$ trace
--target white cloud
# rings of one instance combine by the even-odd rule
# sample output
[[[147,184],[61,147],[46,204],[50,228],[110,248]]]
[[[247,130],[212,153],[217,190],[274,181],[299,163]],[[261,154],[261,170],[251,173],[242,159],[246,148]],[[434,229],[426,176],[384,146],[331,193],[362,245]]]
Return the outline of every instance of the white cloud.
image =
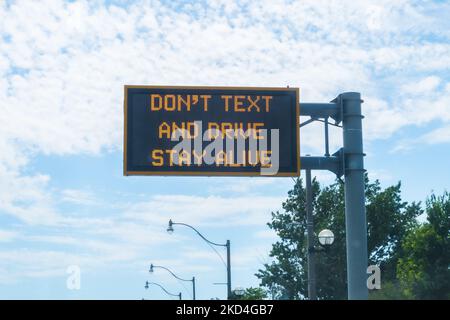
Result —
[[[267,229],[259,231],[254,234],[254,237],[264,239],[269,239],[273,240],[277,239],[278,235],[277,237],[276,232],[271,229]]]
[[[407,120],[399,107],[394,107],[384,100],[370,96],[365,98],[364,97],[363,112],[365,118],[363,122],[363,137],[368,140],[380,139],[384,139],[388,138],[402,127],[408,124]]]
[[[148,258],[149,253],[156,250],[159,246],[176,241],[167,235],[165,231],[154,226],[147,226],[137,223],[114,221],[110,227],[88,224],[78,228],[73,226],[69,227],[47,228],[45,232],[31,231],[23,233],[0,230],[0,242],[20,241],[20,248],[9,249],[5,248],[0,251],[0,282],[9,283],[15,283],[24,278],[47,277],[64,277],[67,266],[72,265],[79,265],[85,273],[117,268],[115,267],[121,266],[136,268],[136,261],[141,261]]]
[[[214,194],[226,194],[233,193],[251,195],[258,194],[261,187],[267,187],[269,186],[275,189],[280,186],[287,187],[292,185],[292,179],[285,179],[277,177],[267,177],[237,178],[233,177],[221,178],[219,177],[214,179],[210,184],[208,188],[208,192]]]
[[[450,143],[450,125],[446,125],[448,126],[443,126],[432,130],[416,138],[412,139],[404,139],[399,141],[394,147],[391,151],[392,153],[401,152],[406,152],[410,151],[414,149],[420,145],[432,145],[444,143]]]
[[[126,210],[125,218],[134,219],[155,225],[159,225],[163,228],[166,227],[169,219],[180,222],[187,221],[191,224],[196,225],[222,226],[245,225],[260,225],[265,223],[270,216],[270,212],[279,209],[284,196],[265,196],[257,195],[226,197],[220,196],[199,196],[177,195],[156,195],[146,202],[137,203]]]
[[[94,194],[91,192],[85,190],[69,189],[65,189],[61,191],[62,196],[61,200],[65,202],[68,202],[83,205],[94,205],[98,202],[97,201]]]
[[[21,279],[31,277],[47,277],[64,276],[67,266],[74,264],[79,265],[86,265],[86,259],[78,255],[69,253],[46,250],[36,250],[18,249],[16,250],[4,250],[0,251],[0,260],[2,263],[2,269],[0,269],[0,281],[7,283],[13,283],[18,281]],[[95,260],[91,258],[90,263],[94,262]]]
[[[250,267],[255,273],[258,268],[262,267],[263,264],[268,262],[269,258],[269,252],[272,246],[269,245],[263,246],[258,246],[246,247],[235,251],[233,257],[234,264],[236,269],[246,269]]]
[[[55,224],[58,215],[52,205],[52,201],[50,196],[46,190],[49,181],[49,177],[45,175],[22,176],[16,173],[4,170],[0,165],[0,211],[13,216],[23,222],[31,224]]]
[[[436,76],[429,76],[417,82],[413,82],[408,84],[403,85],[402,88],[403,93],[409,95],[418,95],[429,94],[434,91],[438,87],[441,82],[440,78]]]
[[[450,126],[444,126],[446,127],[441,127],[431,131],[424,135],[420,138],[424,143],[431,144],[437,144],[446,142],[450,142]]]
[[[368,171],[369,180],[372,181],[373,181],[377,179],[382,182],[385,183],[393,182],[393,177],[391,173],[386,170],[380,169],[382,170],[372,170]]]
[[[13,240],[17,237],[17,232],[5,230],[0,230],[0,242],[9,242]]]

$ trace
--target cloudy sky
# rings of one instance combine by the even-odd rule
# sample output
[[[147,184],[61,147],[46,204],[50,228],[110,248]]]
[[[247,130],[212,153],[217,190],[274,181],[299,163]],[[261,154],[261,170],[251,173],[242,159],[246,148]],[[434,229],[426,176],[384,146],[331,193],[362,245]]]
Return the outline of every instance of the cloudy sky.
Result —
[[[443,193],[450,180],[450,5],[447,1],[370,0],[252,1],[241,0],[205,1],[18,1],[0,0],[0,298],[81,298],[168,299],[157,287],[145,291],[145,280],[160,282],[169,290],[190,297],[189,283],[179,283],[162,270],[150,275],[147,268],[151,262],[168,267],[182,277],[197,276],[198,298],[226,297],[226,286],[212,284],[226,281],[225,266],[215,252],[191,231],[180,227],[170,236],[165,231],[169,218],[194,225],[213,241],[220,242],[230,238],[232,245],[233,287],[257,286],[258,280],[252,275],[269,259],[268,252],[276,236],[266,227],[271,211],[279,209],[293,183],[289,178],[122,177],[123,84],[160,85],[196,85],[301,87],[301,101],[325,102],[346,91],[360,91],[363,97],[366,166],[371,177],[380,179],[384,187],[402,180],[404,200],[424,200],[432,191]],[[323,155],[322,127],[313,124],[301,130],[301,154]],[[81,286],[79,290],[67,289],[67,268],[74,265],[81,269]],[[341,131],[332,129],[331,151],[341,146]],[[331,174],[317,172],[320,181],[326,184],[334,181]],[[226,251],[216,248],[224,257]]]

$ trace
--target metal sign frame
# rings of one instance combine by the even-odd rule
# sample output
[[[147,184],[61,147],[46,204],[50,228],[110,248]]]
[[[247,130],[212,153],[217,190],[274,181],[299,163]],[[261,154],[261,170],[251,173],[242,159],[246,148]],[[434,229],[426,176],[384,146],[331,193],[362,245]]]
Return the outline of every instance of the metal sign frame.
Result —
[[[294,127],[296,142],[296,171],[286,172],[279,172],[273,175],[267,175],[267,177],[295,177],[300,175],[300,132],[299,128],[300,110],[300,92],[299,88],[273,87],[237,87],[215,86],[158,86],[136,85],[124,85],[124,133],[123,174],[126,176],[137,175],[152,176],[156,175],[161,176],[261,176],[259,171],[244,172],[230,171],[150,171],[128,170],[127,156],[128,154],[128,100],[128,89],[147,89],[178,90],[203,90],[208,91],[215,90],[242,91],[243,95],[247,91],[258,91],[262,92],[266,91],[287,92],[295,93],[295,129]]]
[[[362,117],[361,106],[362,102],[360,92],[347,92],[339,95],[329,103],[302,103],[302,116],[310,116],[310,118],[299,126],[303,126],[314,121],[320,121],[325,123],[325,156],[302,157],[302,169],[307,171],[316,170],[327,170],[335,173],[339,180],[344,175],[345,209],[346,240],[347,260],[347,278],[348,300],[368,300],[367,273],[368,256],[367,249],[367,227],[365,207],[365,200],[364,161],[362,127]],[[337,127],[342,121],[343,139],[343,147],[331,156],[328,152],[328,118],[334,119]],[[309,291],[313,299],[315,294],[315,288],[309,287]],[[315,286],[315,280],[310,277],[309,285]],[[314,252],[311,252],[310,258],[314,261]],[[307,223],[313,225],[312,217]],[[307,205],[312,211],[312,205]],[[311,211],[309,216],[313,216]],[[310,171],[308,175],[310,180]]]

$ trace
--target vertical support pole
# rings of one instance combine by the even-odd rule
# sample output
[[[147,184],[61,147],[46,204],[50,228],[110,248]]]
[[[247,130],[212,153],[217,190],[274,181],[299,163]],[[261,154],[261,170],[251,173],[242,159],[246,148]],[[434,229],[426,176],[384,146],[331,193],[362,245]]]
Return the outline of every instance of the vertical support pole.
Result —
[[[329,138],[328,121],[328,117],[325,117],[324,123],[324,127],[325,143],[325,157],[329,157],[330,156],[329,149]]]
[[[313,218],[312,197],[312,193],[311,170],[307,168],[306,173],[306,204],[307,226],[307,237],[308,259],[308,296],[309,300],[317,300],[316,285],[315,259],[314,242],[314,225]]]
[[[361,100],[360,93],[352,92],[342,93],[338,98],[342,102],[343,132],[343,136],[345,167],[345,208],[346,230],[347,268],[348,294],[348,299],[353,300],[361,300],[368,299],[368,289],[366,284],[367,278],[367,266],[368,262],[367,247],[367,231],[365,205],[364,166],[363,157],[362,125]]]
[[[227,292],[228,300],[230,300],[232,295],[231,282],[231,271],[230,246],[230,240],[227,240],[226,244],[227,252]]]
[[[196,300],[196,290],[195,277],[192,278],[193,292],[193,300]]]
[[[179,296],[179,300],[182,300],[182,293],[180,291]]]

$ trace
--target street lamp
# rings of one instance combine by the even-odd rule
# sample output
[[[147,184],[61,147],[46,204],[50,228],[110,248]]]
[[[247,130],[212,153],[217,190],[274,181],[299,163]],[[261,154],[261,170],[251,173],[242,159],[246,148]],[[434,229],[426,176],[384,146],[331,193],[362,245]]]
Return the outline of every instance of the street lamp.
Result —
[[[206,242],[212,245],[217,246],[226,247],[227,251],[227,295],[228,299],[231,299],[232,294],[231,285],[231,268],[230,249],[231,243],[230,245],[230,240],[227,240],[225,244],[216,243],[209,240],[202,235],[197,229],[190,225],[185,223],[179,223],[173,222],[170,218],[168,225],[167,232],[171,235],[174,231],[173,225],[180,225],[185,226],[191,229],[195,232]]]
[[[325,230],[320,231],[318,235],[319,244],[325,247],[325,246],[329,246],[333,244],[334,240],[334,234],[331,230],[327,229],[323,229]]]
[[[241,287],[238,287],[233,290],[234,295],[239,299],[245,294],[245,289]]]
[[[150,274],[154,272],[154,268],[159,268],[163,269],[167,271],[175,278],[181,281],[186,281],[192,282],[193,300],[196,300],[196,292],[195,281],[195,277],[192,277],[192,279],[184,279],[179,277],[175,274],[169,269],[165,267],[151,264],[149,270]],[[173,231],[173,228],[172,229]]]
[[[168,233],[171,234],[174,232],[173,225],[173,224],[172,220],[169,220],[169,224],[167,230]]]
[[[333,232],[331,230],[327,229],[322,229],[324,230],[320,231],[317,237],[319,242],[320,246],[318,247],[313,244],[308,248],[308,253],[313,253],[323,251],[328,249],[334,242],[335,237]]]
[[[334,233],[328,229],[324,229],[318,233],[318,240],[321,247],[315,247],[312,233],[312,223],[310,223],[308,233],[308,296],[310,300],[317,300],[316,287],[315,252],[325,251],[333,244],[334,240]]]
[[[175,296],[179,298],[179,300],[182,300],[182,293],[176,294],[171,293],[164,288],[164,287],[157,283],[153,282],[146,281],[145,288],[146,289],[148,289],[150,284],[155,285],[161,288],[167,295],[171,296]]]

